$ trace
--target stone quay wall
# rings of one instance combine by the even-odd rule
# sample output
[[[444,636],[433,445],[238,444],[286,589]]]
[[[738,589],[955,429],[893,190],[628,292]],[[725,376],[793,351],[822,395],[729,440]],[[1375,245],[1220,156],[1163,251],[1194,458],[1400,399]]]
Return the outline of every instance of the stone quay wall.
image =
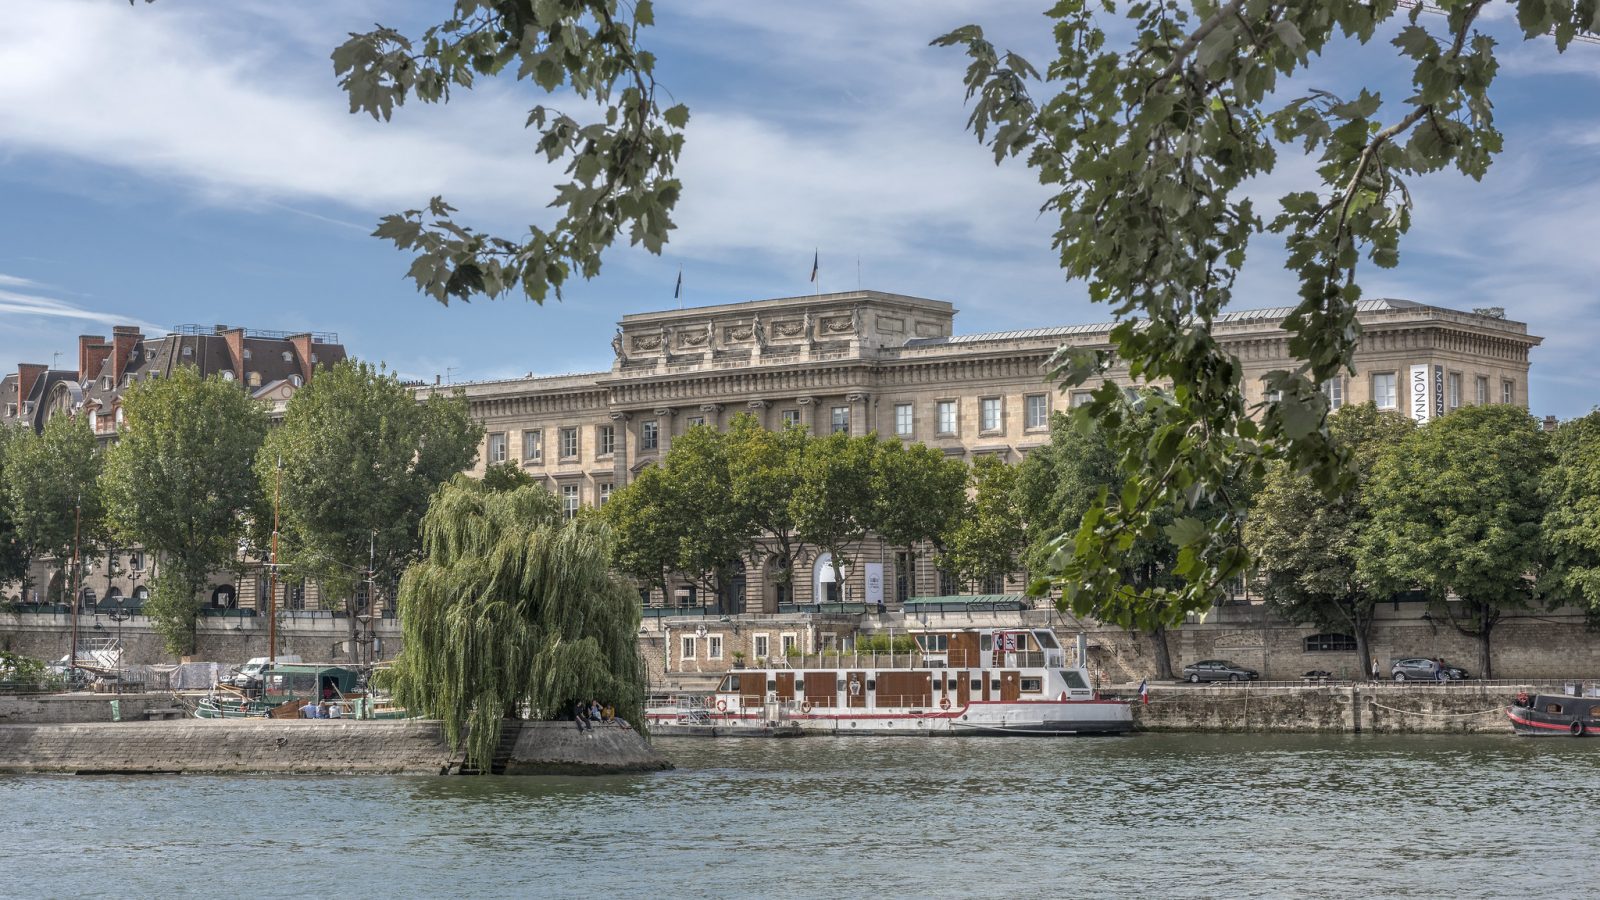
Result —
[[[572,721],[529,721],[523,723],[505,772],[510,775],[584,774],[591,775],[653,771],[671,769],[671,763],[635,730],[617,723],[602,723],[580,732]]]
[[[238,664],[256,656],[267,656],[268,630],[264,617],[246,616],[222,618],[203,618],[199,623],[196,652],[192,659]],[[0,649],[52,662],[67,655],[71,631],[70,618],[64,614],[0,612]],[[338,661],[350,659],[348,620],[326,616],[298,616],[283,619],[278,629],[279,655],[297,655],[308,661]],[[80,615],[78,626],[80,640],[121,637],[125,665],[170,663],[178,661],[165,651],[162,638],[145,616],[135,616],[120,626],[103,616]],[[402,648],[401,632],[396,619],[382,619],[373,627],[379,659],[392,659]]]
[[[116,702],[122,722],[139,722],[144,720],[146,711],[152,709],[170,709],[176,705],[169,694],[136,693],[116,694],[67,693],[63,694],[0,694],[0,725],[23,724],[56,724],[109,723],[114,721],[112,702]]]
[[[1151,688],[1149,704],[1139,703],[1137,697],[1130,696],[1136,729],[1149,731],[1362,733],[1511,733],[1504,710],[1518,689],[1514,687],[1457,683],[1443,686],[1433,685],[1396,686],[1383,684],[1281,686],[1245,684],[1207,687],[1161,686]]]

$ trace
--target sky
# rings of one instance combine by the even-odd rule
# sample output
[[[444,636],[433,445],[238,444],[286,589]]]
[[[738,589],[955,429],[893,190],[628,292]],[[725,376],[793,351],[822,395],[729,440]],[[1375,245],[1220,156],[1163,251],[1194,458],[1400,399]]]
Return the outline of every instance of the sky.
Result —
[[[1021,163],[998,166],[965,130],[961,53],[927,46],[931,38],[970,21],[1039,64],[1049,59],[1048,3],[850,0],[811,4],[708,0],[659,4],[643,43],[659,56],[658,81],[692,112],[679,174],[685,187],[670,242],[661,257],[619,245],[593,281],[569,283],[564,301],[537,305],[517,298],[440,306],[403,278],[410,259],[369,234],[380,216],[445,196],[464,223],[515,235],[531,222],[549,223],[549,189],[561,175],[535,155],[525,112],[546,97],[530,84],[493,78],[441,105],[407,104],[387,123],[350,115],[327,55],[349,33],[384,23],[414,35],[447,13],[446,0],[157,0],[7,0],[0,22],[0,369],[24,361],[76,365],[76,336],[130,323],[152,332],[188,323],[337,332],[349,351],[413,378],[458,381],[607,369],[613,323],[626,313],[671,309],[679,269],[687,306],[865,288],[954,301],[957,333],[1104,321],[1110,316],[1063,277],[1040,206],[1049,195]],[[1600,403],[1600,254],[1600,44],[1575,44],[1562,56],[1548,39],[1523,42],[1497,3],[1485,28],[1501,41],[1501,72],[1493,94],[1507,147],[1481,184],[1448,172],[1413,181],[1417,209],[1399,269],[1361,273],[1365,293],[1458,308],[1501,306],[1545,340],[1533,353],[1530,406],[1536,415],[1580,416]],[[1406,70],[1384,40],[1336,47],[1284,92],[1317,87],[1348,96],[1365,84],[1403,101]],[[1257,238],[1233,305],[1247,308],[1292,304],[1296,288],[1272,235]],[[1265,198],[1314,186],[1311,162],[1290,152],[1252,191]],[[820,262],[819,285],[808,282],[814,253]]]

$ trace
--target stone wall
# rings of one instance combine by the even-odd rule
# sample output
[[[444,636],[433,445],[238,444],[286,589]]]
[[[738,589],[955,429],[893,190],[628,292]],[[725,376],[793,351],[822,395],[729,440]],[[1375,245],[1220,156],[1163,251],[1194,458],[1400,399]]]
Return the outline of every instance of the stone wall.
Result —
[[[663,770],[673,768],[665,757],[654,749],[638,731],[617,723],[602,723],[580,732],[574,722],[523,722],[505,775],[606,774]]]
[[[1388,684],[1366,685],[1262,686],[1245,684],[1213,687],[1162,686],[1152,689],[1148,705],[1130,697],[1137,729],[1161,731],[1250,732],[1511,733],[1504,711],[1517,689],[1466,684],[1397,686]]]
[[[0,613],[0,649],[51,662],[66,657],[71,632],[70,618],[64,614]],[[198,635],[198,647],[193,659],[238,664],[254,657],[267,655],[267,623],[262,617],[201,619]],[[279,655],[297,655],[308,661],[349,661],[347,621],[341,618],[285,618],[278,628]],[[119,627],[102,616],[98,621],[92,615],[79,617],[79,641],[120,637],[126,665],[169,663],[177,661],[163,648],[162,639],[145,616],[134,617]],[[401,650],[401,632],[395,619],[383,619],[375,626],[379,659],[392,659]]]
[[[122,722],[143,722],[146,709],[170,709],[175,705],[169,694],[123,694],[119,695],[72,693],[68,694],[10,695],[0,694],[0,724],[63,724],[113,722],[112,701],[117,702]]]

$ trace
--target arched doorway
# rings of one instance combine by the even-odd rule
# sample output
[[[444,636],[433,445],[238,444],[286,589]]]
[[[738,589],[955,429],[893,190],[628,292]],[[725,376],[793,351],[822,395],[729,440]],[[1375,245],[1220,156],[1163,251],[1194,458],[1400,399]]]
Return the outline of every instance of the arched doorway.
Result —
[[[836,580],[832,564],[832,553],[820,553],[813,567],[813,603],[837,603],[842,601],[842,587]]]
[[[217,585],[211,593],[211,607],[219,609],[237,609],[237,596],[233,585]]]
[[[794,586],[787,557],[780,554],[771,556],[764,567],[765,576],[763,580],[762,612],[771,613],[779,612],[783,607],[794,602]]]
[[[731,571],[728,605],[727,612],[736,614],[746,612],[746,606],[748,584],[747,569],[743,560],[738,560]]]

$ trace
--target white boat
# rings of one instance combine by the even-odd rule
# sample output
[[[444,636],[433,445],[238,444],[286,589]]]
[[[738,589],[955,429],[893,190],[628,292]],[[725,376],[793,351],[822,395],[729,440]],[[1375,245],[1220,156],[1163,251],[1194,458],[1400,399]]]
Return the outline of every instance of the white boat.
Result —
[[[1124,733],[1133,727],[1128,702],[1098,697],[1085,668],[1067,665],[1065,652],[1049,629],[975,629],[914,633],[918,650],[908,653],[816,657],[818,663],[738,670],[728,673],[710,695],[673,698],[647,706],[646,717],[656,733],[732,736],[742,733],[908,734],[925,735],[1078,735]]]

